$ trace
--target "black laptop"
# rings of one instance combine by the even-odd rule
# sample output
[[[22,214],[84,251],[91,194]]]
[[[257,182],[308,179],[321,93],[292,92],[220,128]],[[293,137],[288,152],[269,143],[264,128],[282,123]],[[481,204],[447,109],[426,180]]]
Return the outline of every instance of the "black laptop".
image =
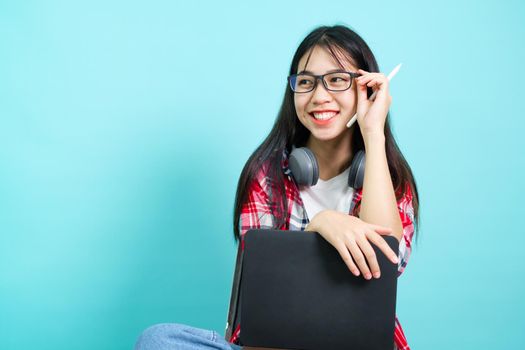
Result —
[[[317,233],[300,231],[262,230],[250,230],[245,235],[244,250],[239,249],[226,335],[226,340],[241,322],[240,344],[244,346],[307,350],[392,349],[394,341],[395,311],[397,283],[397,265],[392,263],[378,248],[374,246],[381,272],[380,279],[365,280],[361,275],[357,277],[351,273],[335,248]],[[397,255],[399,244],[395,237],[382,236]]]

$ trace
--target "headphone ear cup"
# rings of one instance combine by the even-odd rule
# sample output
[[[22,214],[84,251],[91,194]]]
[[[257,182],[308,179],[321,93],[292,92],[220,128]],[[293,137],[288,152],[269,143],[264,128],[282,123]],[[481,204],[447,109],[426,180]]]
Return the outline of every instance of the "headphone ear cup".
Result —
[[[317,161],[312,151],[305,147],[301,147],[299,148],[294,148],[290,155],[289,160],[289,167],[295,180],[298,185],[312,186],[316,184],[318,180],[319,176],[319,169]]]
[[[365,168],[365,153],[363,150],[359,150],[354,156],[350,169],[348,181],[348,185],[356,190],[361,189],[363,185]]]

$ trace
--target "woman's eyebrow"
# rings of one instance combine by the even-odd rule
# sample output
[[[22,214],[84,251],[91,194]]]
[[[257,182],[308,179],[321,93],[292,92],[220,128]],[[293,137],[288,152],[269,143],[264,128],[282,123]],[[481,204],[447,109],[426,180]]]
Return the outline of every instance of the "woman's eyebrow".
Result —
[[[340,68],[339,68],[337,69],[328,70],[326,73],[342,72],[346,71]],[[311,74],[313,75],[314,73],[310,71],[306,70],[303,70],[298,73],[299,74],[304,74],[302,73]]]

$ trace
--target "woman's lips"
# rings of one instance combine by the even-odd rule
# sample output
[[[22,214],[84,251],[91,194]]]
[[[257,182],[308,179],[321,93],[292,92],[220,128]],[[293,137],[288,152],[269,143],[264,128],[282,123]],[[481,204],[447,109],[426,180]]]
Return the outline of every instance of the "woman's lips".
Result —
[[[309,114],[310,118],[312,119],[315,124],[323,126],[326,125],[330,124],[338,115],[339,117],[339,112],[336,113],[336,114],[328,119],[323,120],[319,119],[317,119],[312,115],[314,114]]]

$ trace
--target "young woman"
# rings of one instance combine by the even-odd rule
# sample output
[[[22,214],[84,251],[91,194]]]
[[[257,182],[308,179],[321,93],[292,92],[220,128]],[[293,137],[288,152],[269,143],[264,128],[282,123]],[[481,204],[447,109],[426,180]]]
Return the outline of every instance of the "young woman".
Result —
[[[300,44],[293,58],[283,103],[273,128],[268,136],[248,160],[240,176],[235,202],[234,219],[235,238],[242,240],[247,230],[254,228],[276,228],[284,230],[302,230],[319,232],[337,251],[352,273],[368,280],[380,277],[380,270],[371,244],[376,245],[393,263],[397,263],[399,275],[405,269],[411,250],[411,244],[418,218],[418,196],[416,184],[410,168],[396,144],[388,123],[388,112],[391,101],[388,79],[379,70],[373,54],[362,38],[348,27],[339,26],[315,28]],[[240,324],[225,341],[215,332],[176,324],[165,324],[147,328],[137,343],[137,349],[239,349]],[[292,169],[290,160],[302,150],[304,156],[317,165],[317,171],[307,175],[311,178],[306,185]],[[366,151],[363,185],[349,187],[350,164],[359,156],[358,151]],[[393,349],[410,349],[396,317]],[[399,255],[395,254],[380,235],[394,235],[399,242]],[[357,122],[348,128],[347,124],[357,112]],[[369,99],[376,92],[375,100]]]

